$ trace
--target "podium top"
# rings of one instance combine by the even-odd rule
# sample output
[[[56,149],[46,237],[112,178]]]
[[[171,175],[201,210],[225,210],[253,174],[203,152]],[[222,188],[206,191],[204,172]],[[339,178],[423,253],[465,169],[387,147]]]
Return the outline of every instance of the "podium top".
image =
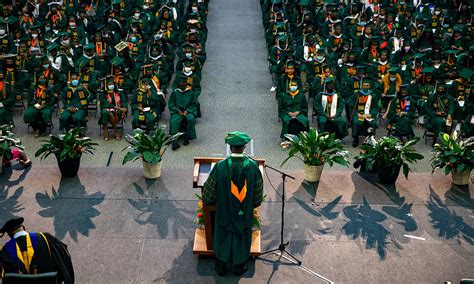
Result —
[[[209,176],[209,174],[215,164],[220,161],[226,159],[222,157],[194,157],[193,185],[193,188],[202,188],[205,182]],[[263,166],[265,163],[265,159],[255,159],[259,164],[259,169],[263,176],[264,172],[264,168]]]

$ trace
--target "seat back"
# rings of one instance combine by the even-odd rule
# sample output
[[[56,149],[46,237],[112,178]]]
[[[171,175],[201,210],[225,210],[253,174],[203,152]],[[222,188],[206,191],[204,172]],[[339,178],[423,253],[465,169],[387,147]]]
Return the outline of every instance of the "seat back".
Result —
[[[57,272],[47,272],[49,273],[35,274],[25,274],[9,273],[5,273],[4,278],[4,284],[57,284]]]

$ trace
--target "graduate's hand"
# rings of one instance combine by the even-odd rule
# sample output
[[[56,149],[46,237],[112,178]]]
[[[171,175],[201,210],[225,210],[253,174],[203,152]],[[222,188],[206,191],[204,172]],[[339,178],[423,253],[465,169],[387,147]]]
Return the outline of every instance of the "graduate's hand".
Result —
[[[358,114],[358,118],[364,118],[364,115],[360,114]]]
[[[127,108],[118,108],[124,113],[126,113],[128,111]]]
[[[448,121],[452,121],[452,119],[451,115],[448,115],[447,118]]]

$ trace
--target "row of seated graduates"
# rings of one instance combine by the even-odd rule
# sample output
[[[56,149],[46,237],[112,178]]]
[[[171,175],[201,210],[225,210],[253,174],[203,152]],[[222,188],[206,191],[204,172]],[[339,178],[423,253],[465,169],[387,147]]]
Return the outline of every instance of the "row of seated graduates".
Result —
[[[44,1],[35,5],[19,1],[15,4],[6,0],[2,5],[2,17],[0,21],[1,52],[0,57],[0,76],[2,94],[0,112],[0,124],[12,123],[16,105],[21,112],[27,105],[24,115],[25,122],[32,126],[37,136],[46,132],[47,128],[52,126],[53,109],[58,109],[61,130],[67,130],[71,127],[86,126],[89,110],[100,109],[99,123],[104,128],[104,138],[108,140],[108,129],[111,125],[118,140],[122,134],[116,127],[127,113],[130,103],[133,120],[132,127],[149,130],[154,128],[166,106],[168,93],[176,66],[176,78],[183,78],[185,66],[190,66],[199,76],[206,57],[204,44],[207,36],[206,22],[208,2],[203,0],[188,1],[186,8],[185,1],[121,1],[74,1],[58,2]]]
[[[269,67],[273,83],[271,91],[276,91],[280,118],[283,124],[281,135],[300,131],[308,127],[308,108],[306,98],[298,93],[307,93],[313,100],[313,118],[317,118],[320,130],[335,132],[340,139],[348,134],[348,125],[352,128],[353,145],[357,147],[360,135],[364,135],[369,127],[375,128],[383,121],[391,134],[407,138],[414,135],[412,124],[419,115],[418,123],[426,127],[425,135],[433,137],[433,145],[439,132],[450,132],[453,128],[453,121],[465,137],[472,136],[474,129],[472,83],[472,56],[474,51],[470,13],[473,7],[468,1],[434,1],[421,1],[416,5],[402,1],[375,1],[360,3],[353,1],[347,4],[340,2],[312,0],[260,0],[268,50]]]

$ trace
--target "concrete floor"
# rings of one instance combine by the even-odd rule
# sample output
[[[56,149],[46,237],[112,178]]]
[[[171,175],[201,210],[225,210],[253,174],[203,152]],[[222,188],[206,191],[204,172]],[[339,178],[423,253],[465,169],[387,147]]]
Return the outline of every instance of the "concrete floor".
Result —
[[[282,167],[298,177],[288,184],[285,239],[291,241],[289,251],[295,254],[309,270],[291,265],[273,254],[251,264],[251,270],[240,279],[232,277],[221,278],[214,275],[212,258],[198,258],[192,254],[196,200],[194,196],[198,191],[191,186],[193,156],[211,156],[225,154],[224,136],[228,131],[243,130],[255,139],[255,156],[267,159],[268,165],[279,166],[287,155],[279,146],[280,124],[277,119],[277,104],[269,90],[271,85],[260,10],[257,0],[211,0],[208,22],[207,60],[203,72],[201,103],[203,114],[197,125],[198,139],[174,152],[169,151],[165,157],[163,177],[154,182],[144,180],[140,162],[121,167],[125,141],[101,141],[95,117],[90,120],[87,134],[100,144],[95,155],[83,158],[79,177],[71,179],[61,179],[53,158],[42,161],[35,159],[31,169],[24,171],[18,167],[0,176],[0,223],[14,216],[25,216],[27,229],[51,232],[68,244],[73,256],[78,283],[240,283],[321,283],[310,270],[339,283],[439,283],[446,280],[457,281],[463,277],[474,278],[474,214],[473,187],[451,190],[450,178],[439,174],[432,175],[428,158],[418,163],[408,181],[401,176],[395,188],[386,188],[361,178],[358,174],[340,170],[353,170],[338,166],[324,171],[323,178],[317,187],[304,183],[301,176],[302,164],[295,160]],[[265,189],[267,200],[262,207],[262,244],[264,249],[275,247],[278,243],[281,201],[281,187],[279,177],[269,172],[269,178],[276,189],[266,180]],[[39,140],[27,133],[20,114],[14,116],[18,132],[31,154],[39,147]],[[430,148],[420,141],[416,148],[429,158]],[[126,131],[131,131],[130,118],[126,125]],[[404,235],[411,235],[425,239],[413,239]],[[57,133],[58,120],[54,117],[55,129]],[[166,114],[161,124],[168,124]],[[106,166],[111,153],[110,169]],[[349,146],[354,156],[358,151]]]

